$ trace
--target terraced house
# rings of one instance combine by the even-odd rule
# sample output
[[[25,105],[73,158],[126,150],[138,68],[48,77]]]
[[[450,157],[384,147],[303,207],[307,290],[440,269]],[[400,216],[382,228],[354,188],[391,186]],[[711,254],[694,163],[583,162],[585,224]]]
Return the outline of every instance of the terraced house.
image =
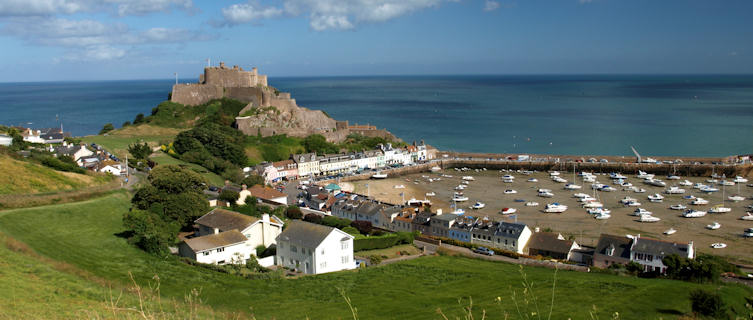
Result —
[[[489,220],[488,217],[477,221],[473,226],[471,230],[471,243],[478,244],[484,246],[502,249],[516,252],[522,254],[526,245],[531,237],[532,232],[525,224],[519,223],[498,222]]]

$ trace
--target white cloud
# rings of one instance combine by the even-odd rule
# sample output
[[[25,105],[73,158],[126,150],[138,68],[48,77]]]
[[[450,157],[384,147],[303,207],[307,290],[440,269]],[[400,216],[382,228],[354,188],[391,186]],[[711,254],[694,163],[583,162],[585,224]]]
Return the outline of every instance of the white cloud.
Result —
[[[485,1],[484,9],[482,10],[489,12],[489,11],[493,11],[499,8],[500,7],[500,3],[496,1],[486,0]]]
[[[234,4],[229,7],[222,9],[222,14],[225,20],[229,24],[238,24],[256,22],[259,20],[273,18],[282,15],[283,10],[278,8],[266,6],[262,6],[257,3],[249,2],[250,3]]]
[[[91,46],[86,48],[83,52],[85,60],[96,60],[100,61],[105,60],[111,60],[123,58],[126,54],[126,49],[118,48],[106,45],[99,45],[97,46]]]
[[[110,12],[121,16],[132,15],[142,15],[157,12],[164,12],[173,9],[190,10],[194,7],[192,0],[106,0],[102,1],[94,0],[2,0],[0,3],[0,17],[46,16],[62,14],[68,15],[83,12]]]
[[[4,0],[0,2],[0,16],[22,16],[45,15],[58,14],[56,13],[71,14],[88,9],[83,1],[51,0]]]
[[[311,28],[318,31],[333,29],[338,30],[353,29],[358,23],[369,22],[382,22],[423,9],[437,6],[444,0],[284,0],[282,8],[268,7],[262,7],[253,1],[234,5],[223,9],[223,16],[228,24],[255,22],[259,20],[277,17],[284,13],[290,15],[295,16],[307,14]]]
[[[118,14],[122,16],[133,15],[142,15],[155,12],[162,12],[167,11],[173,8],[186,10],[190,10],[193,6],[192,0],[111,0],[110,2],[117,4],[117,8]]]

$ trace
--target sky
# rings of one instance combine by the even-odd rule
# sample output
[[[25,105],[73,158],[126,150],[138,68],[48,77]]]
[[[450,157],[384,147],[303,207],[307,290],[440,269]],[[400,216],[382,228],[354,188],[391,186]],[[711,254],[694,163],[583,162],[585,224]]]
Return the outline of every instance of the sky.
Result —
[[[0,82],[153,79],[170,79],[177,72],[180,78],[195,79],[209,60],[214,66],[220,61],[246,68],[254,66],[271,77],[298,76],[504,74],[704,74],[753,73],[753,1],[749,0],[549,0],[235,0],[213,1],[183,0],[0,0]]]

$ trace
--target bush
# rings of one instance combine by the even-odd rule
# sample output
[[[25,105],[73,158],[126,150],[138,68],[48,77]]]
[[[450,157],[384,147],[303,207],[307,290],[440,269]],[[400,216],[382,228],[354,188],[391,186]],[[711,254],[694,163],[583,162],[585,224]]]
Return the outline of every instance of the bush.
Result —
[[[342,232],[343,231],[351,235],[356,236],[360,235],[360,232],[355,228],[350,226],[346,226],[348,227],[342,228]]]
[[[152,150],[145,141],[144,143],[136,143],[129,145],[128,150],[131,155],[137,160],[143,160],[147,159],[152,152]]]
[[[109,132],[115,129],[112,123],[108,123],[103,126],[104,127],[100,130],[99,134],[101,135]]]
[[[222,190],[218,196],[218,200],[224,201],[231,204],[235,204],[237,201],[239,197],[239,193],[231,190]]]
[[[357,220],[353,222],[349,225],[359,230],[359,232],[365,235],[371,234],[370,233],[372,229],[372,225],[370,221],[363,221]]]
[[[691,308],[694,313],[715,318],[722,318],[725,314],[725,308],[723,300],[719,294],[701,289],[695,289],[690,292]]]
[[[303,217],[303,213],[301,209],[299,207],[295,206],[289,206],[285,212],[285,216],[290,219],[294,219],[299,220]]]
[[[308,222],[318,224],[322,224],[322,217],[316,214],[306,214],[303,218],[303,220]]]
[[[407,232],[397,232],[399,233],[389,234],[382,236],[363,237],[354,239],[354,251],[358,251],[367,250],[388,248],[396,245],[412,243],[414,238],[414,234]]]
[[[55,170],[71,172],[83,174],[86,173],[86,170],[77,166],[77,164],[66,161],[50,156],[46,156],[41,159],[41,163],[45,166],[55,169]]]
[[[341,218],[333,216],[327,216],[322,219],[321,224],[339,229],[341,229],[341,230],[346,227],[349,227],[352,222],[351,220],[343,218]]]

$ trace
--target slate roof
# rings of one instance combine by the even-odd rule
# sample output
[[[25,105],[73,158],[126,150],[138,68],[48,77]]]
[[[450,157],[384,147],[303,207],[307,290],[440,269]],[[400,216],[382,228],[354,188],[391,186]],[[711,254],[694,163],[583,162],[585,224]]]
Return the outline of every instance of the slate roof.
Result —
[[[417,213],[412,222],[413,224],[420,225],[424,225],[428,224],[433,215],[433,214],[429,212],[422,211],[418,213]]]
[[[241,231],[260,219],[235,212],[219,208],[216,208],[194,221],[195,223],[206,226],[210,228],[218,228],[221,232],[225,231],[236,230]]]
[[[330,227],[298,220],[291,220],[285,230],[278,236],[278,240],[290,241],[291,243],[314,248],[318,247],[321,243],[329,234],[335,230],[335,228]],[[353,238],[353,237],[347,234],[344,238],[348,237]]]
[[[526,227],[526,225],[521,223],[498,222],[494,226],[495,231],[495,235],[499,237],[510,238],[518,239],[523,231]]]
[[[630,246],[632,240],[624,236],[619,236],[606,234],[602,234],[600,237],[594,253],[594,254],[598,254],[607,255],[606,250],[611,247],[614,247],[614,254],[610,256],[613,257],[628,259],[630,258]]]
[[[560,234],[549,232],[534,232],[529,241],[528,248],[531,249],[535,249],[545,251],[568,254],[573,244],[573,241],[567,240],[563,240],[559,239]]]
[[[688,249],[689,245],[686,243],[679,243],[638,237],[633,241],[632,250],[635,252],[648,253],[657,256],[667,256],[672,254],[676,254],[682,257],[688,257]]]
[[[198,252],[216,248],[223,247],[247,241],[247,238],[237,230],[231,230],[215,234],[208,235],[187,239],[184,241],[194,252]]]
[[[299,154],[291,156],[296,163],[309,162],[316,161],[316,154],[314,153],[308,153],[304,154]]]

